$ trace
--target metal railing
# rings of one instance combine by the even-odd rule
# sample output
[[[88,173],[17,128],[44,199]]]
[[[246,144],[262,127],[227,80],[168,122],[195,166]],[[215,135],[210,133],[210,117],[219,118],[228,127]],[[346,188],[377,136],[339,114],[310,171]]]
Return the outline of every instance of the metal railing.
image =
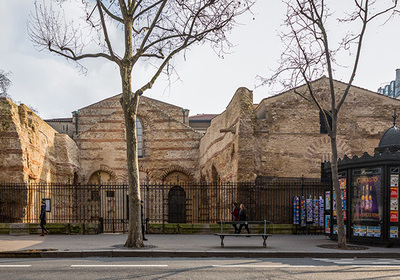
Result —
[[[246,206],[248,219],[253,220],[266,220],[276,224],[290,224],[293,220],[293,197],[302,195],[316,197],[324,195],[324,191],[330,189],[330,184],[321,182],[316,179],[294,178],[266,178],[253,182],[229,183],[210,184],[190,183],[175,184],[147,183],[141,184],[141,197],[144,202],[144,217],[151,223],[214,223],[219,220],[231,220],[232,202],[242,203]],[[48,203],[47,223],[103,223],[105,231],[117,232],[126,231],[129,208],[128,203],[128,184],[79,185],[54,183],[50,184],[32,184],[0,183],[0,223],[39,223],[40,203],[42,199],[46,199]]]

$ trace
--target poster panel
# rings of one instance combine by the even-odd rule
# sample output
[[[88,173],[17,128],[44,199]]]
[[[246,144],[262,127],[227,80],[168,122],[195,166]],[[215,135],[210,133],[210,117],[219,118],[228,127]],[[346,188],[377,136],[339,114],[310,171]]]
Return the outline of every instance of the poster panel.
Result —
[[[346,179],[347,178],[343,178],[339,179],[339,184],[341,192],[342,205],[343,215],[344,220],[348,219],[347,218],[347,191],[346,186],[347,188]],[[336,198],[336,194],[334,191],[333,196],[333,215],[336,220],[337,215]]]
[[[398,175],[391,175],[391,187],[398,187]]]
[[[382,211],[381,182],[381,175],[365,175],[363,176],[358,176],[354,178],[354,186],[353,184],[354,192],[353,202],[352,205],[353,221],[380,221],[382,215],[381,211]],[[371,230],[370,236],[374,235]]]
[[[398,222],[398,211],[390,211],[390,222]]]
[[[330,234],[331,232],[331,216],[329,215],[325,215],[325,232],[326,234]]]
[[[390,238],[398,238],[398,227],[396,226],[391,226],[390,229]]]
[[[326,191],[325,194],[325,210],[331,210],[330,208],[331,206],[331,202],[330,204],[331,198],[331,193],[330,191]]]

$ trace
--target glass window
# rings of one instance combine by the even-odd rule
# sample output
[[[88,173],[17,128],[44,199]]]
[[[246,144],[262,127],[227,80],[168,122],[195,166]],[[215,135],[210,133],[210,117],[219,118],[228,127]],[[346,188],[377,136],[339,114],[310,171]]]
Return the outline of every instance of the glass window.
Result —
[[[141,123],[139,119],[140,118],[136,118],[136,123],[137,141],[137,147],[138,157],[141,158],[143,157],[143,131]]]

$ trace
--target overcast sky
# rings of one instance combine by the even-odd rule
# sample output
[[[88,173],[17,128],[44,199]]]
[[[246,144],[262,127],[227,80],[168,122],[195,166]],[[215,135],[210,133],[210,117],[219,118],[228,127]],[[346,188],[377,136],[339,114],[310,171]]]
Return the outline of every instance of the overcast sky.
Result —
[[[175,59],[177,70],[181,80],[174,82],[169,88],[164,76],[158,80],[153,88],[145,93],[146,96],[185,108],[190,110],[190,115],[205,113],[222,113],[238,87],[246,87],[254,91],[254,104],[262,99],[277,93],[277,88],[255,87],[257,83],[256,76],[268,76],[272,74],[271,69],[276,68],[282,49],[280,40],[277,36],[286,10],[280,0],[259,0],[253,9],[254,15],[243,16],[239,20],[242,24],[234,29],[229,36],[230,41],[236,45],[223,59],[218,57],[207,44],[195,47]],[[121,85],[118,69],[112,64],[102,59],[92,60],[84,63],[88,70],[86,76],[79,72],[74,63],[52,54],[35,50],[27,35],[27,22],[29,14],[33,7],[33,0],[1,0],[0,5],[0,25],[1,29],[0,50],[0,70],[13,72],[9,77],[13,81],[9,93],[13,99],[38,109],[41,118],[71,117],[71,112],[121,92]],[[400,68],[399,36],[400,16],[383,26],[377,23],[369,29],[362,53],[360,66],[354,85],[375,91],[381,85],[395,79],[395,68]],[[336,71],[336,79],[347,81],[348,69],[344,68]],[[338,7],[344,7],[354,1],[344,0],[331,1]],[[140,86],[144,83],[139,76],[133,76],[134,85]]]

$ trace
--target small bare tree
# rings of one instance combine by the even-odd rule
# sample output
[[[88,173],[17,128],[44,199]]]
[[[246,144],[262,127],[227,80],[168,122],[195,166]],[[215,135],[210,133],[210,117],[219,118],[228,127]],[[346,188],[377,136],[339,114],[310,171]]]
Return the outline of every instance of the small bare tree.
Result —
[[[161,74],[171,66],[171,60],[175,55],[197,43],[208,42],[217,50],[221,51],[230,46],[225,35],[235,24],[235,18],[249,10],[254,0],[85,0],[73,1],[75,6],[82,4],[82,16],[70,21],[66,18],[67,12],[64,5],[71,2],[67,0],[46,0],[57,5],[35,3],[35,10],[32,14],[29,23],[29,31],[31,40],[41,50],[46,50],[77,62],[89,58],[103,58],[115,63],[119,68],[122,86],[122,94],[121,103],[124,113],[126,133],[129,186],[129,232],[125,247],[142,247],[143,243],[141,231],[140,210],[140,193],[136,130],[136,118],[140,97],[146,90],[150,89]],[[132,91],[132,82],[136,78],[131,74],[135,67],[142,63],[155,65],[154,72],[147,82],[136,90]]]
[[[10,79],[7,77],[11,74],[8,72],[6,72],[2,70],[0,70],[0,97],[9,97],[7,93],[9,88],[11,85],[12,84]]]
[[[281,34],[281,39],[286,48],[281,56],[280,66],[271,78],[264,80],[264,83],[275,83],[283,73],[289,73],[289,77],[284,77],[281,81],[286,89],[293,89],[302,84],[306,85],[306,91],[295,90],[296,93],[317,106],[323,115],[331,142],[332,159],[331,166],[332,177],[336,198],[338,233],[338,248],[346,248],[346,239],[342,206],[341,192],[338,180],[338,163],[337,136],[338,114],[347,97],[355,77],[361,56],[361,51],[367,27],[372,21],[383,15],[392,15],[397,5],[397,0],[386,0],[382,1],[368,0],[353,0],[354,10],[349,12],[345,18],[337,19],[336,25],[341,24],[357,25],[357,31],[346,33],[336,45],[333,41],[331,35],[328,31],[328,21],[334,16],[330,12],[328,5],[325,0],[284,0],[287,7],[286,17],[284,24],[289,30]],[[336,60],[337,54],[344,50],[355,51],[345,59],[353,61],[348,67],[351,71],[345,90],[339,93],[335,88],[334,83],[335,66],[339,65]],[[330,102],[322,102],[321,97],[312,81],[322,76],[326,75],[329,79],[329,90]],[[347,27],[332,28],[331,24],[330,31],[338,34]],[[332,121],[330,126],[327,115],[331,117]]]

